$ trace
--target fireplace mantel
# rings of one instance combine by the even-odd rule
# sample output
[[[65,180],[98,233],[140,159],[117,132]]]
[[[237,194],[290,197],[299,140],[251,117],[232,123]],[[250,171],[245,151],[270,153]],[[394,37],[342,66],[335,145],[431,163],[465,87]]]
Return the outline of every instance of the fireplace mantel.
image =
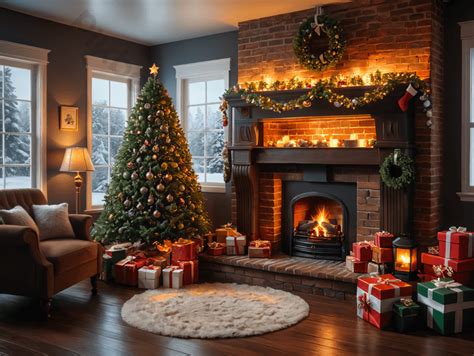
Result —
[[[236,221],[238,229],[252,239],[261,238],[258,227],[259,193],[258,180],[261,171],[268,171],[269,167],[281,169],[286,166],[299,166],[303,171],[319,169],[324,172],[341,167],[371,166],[375,168],[396,148],[402,149],[409,155],[414,155],[414,100],[412,100],[408,111],[402,112],[398,106],[398,100],[404,93],[405,87],[399,86],[381,101],[355,109],[337,108],[332,104],[322,100],[315,100],[311,107],[280,113],[275,113],[249,104],[236,95],[228,98],[230,119],[229,126],[231,134],[230,147],[232,154],[232,170],[236,201]],[[376,141],[374,148],[284,148],[264,147],[263,138],[263,126],[265,122],[298,119],[314,119],[320,117],[340,119],[346,116],[358,116],[370,116],[375,121]],[[412,213],[411,203],[412,195],[411,190],[395,190],[382,186],[380,200],[380,228],[397,233],[411,233]],[[305,93],[307,89],[288,91],[265,92],[265,95],[277,100],[291,100]],[[349,97],[362,96],[370,87],[346,87],[334,90]]]

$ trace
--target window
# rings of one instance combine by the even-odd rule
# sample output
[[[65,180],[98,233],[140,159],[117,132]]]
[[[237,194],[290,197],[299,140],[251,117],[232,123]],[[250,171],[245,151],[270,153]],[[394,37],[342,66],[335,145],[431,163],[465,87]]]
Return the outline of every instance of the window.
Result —
[[[462,190],[458,194],[462,201],[474,201],[474,21],[460,23],[461,28],[462,48],[462,139],[462,180],[461,184]]]
[[[225,192],[225,185],[223,179],[223,166],[222,151],[224,147],[225,133],[222,123],[222,118],[219,109],[220,97],[228,87],[230,64],[230,59],[219,60],[175,66],[177,79],[178,112],[181,117],[193,159],[193,167],[199,178],[203,191],[214,192]]]
[[[135,100],[138,91],[140,66],[132,65],[86,56],[88,63],[89,101],[89,122],[89,147],[95,171],[89,174],[87,189],[88,193],[87,210],[102,208],[104,197],[110,182],[111,173],[115,162],[115,157],[122,143],[124,133],[128,116]]]
[[[4,189],[27,188],[41,188],[46,195],[45,132],[45,125],[46,69],[48,50],[13,43],[0,40],[0,188]]]

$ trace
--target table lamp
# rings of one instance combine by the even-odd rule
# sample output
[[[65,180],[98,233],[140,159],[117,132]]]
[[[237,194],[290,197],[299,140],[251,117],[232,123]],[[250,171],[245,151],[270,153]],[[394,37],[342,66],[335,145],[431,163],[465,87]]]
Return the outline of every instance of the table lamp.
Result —
[[[80,172],[94,171],[94,167],[91,160],[88,150],[84,147],[71,147],[66,149],[65,153],[60,169],[61,172],[76,172],[74,179],[76,194],[75,206],[76,214],[80,213],[79,212],[80,200],[80,192],[83,181],[83,179]]]

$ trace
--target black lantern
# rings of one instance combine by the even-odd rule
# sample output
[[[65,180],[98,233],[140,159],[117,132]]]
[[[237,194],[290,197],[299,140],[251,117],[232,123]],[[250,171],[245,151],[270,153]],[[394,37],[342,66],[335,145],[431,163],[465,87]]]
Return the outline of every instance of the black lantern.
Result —
[[[405,281],[411,281],[417,279],[417,250],[418,244],[409,237],[403,234],[396,238],[393,242],[393,254],[394,268],[393,275],[398,278]]]

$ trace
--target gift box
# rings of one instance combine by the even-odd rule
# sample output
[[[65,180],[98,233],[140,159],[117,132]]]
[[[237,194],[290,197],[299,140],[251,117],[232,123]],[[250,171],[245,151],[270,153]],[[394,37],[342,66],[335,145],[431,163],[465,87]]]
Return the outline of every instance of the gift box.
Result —
[[[178,289],[183,287],[183,271],[180,267],[174,266],[170,266],[162,270],[163,282],[163,287],[167,288],[171,288]]]
[[[406,332],[415,330],[418,323],[418,317],[420,313],[420,306],[414,302],[411,298],[401,298],[400,301],[393,304],[393,311],[394,325],[395,329],[399,332]]]
[[[115,245],[105,250],[105,254],[109,255],[112,259],[111,260],[112,265],[114,265],[118,262],[126,258],[127,256],[127,249],[118,245]]]
[[[197,256],[196,251],[195,245],[194,241],[180,238],[178,241],[173,243],[172,248],[172,255],[171,253],[172,265],[180,261],[195,260]]]
[[[225,244],[216,242],[213,242],[208,244],[208,248],[207,253],[210,255],[218,256],[220,255],[224,255],[226,251],[226,247]]]
[[[346,268],[350,271],[354,273],[367,273],[368,269],[368,262],[366,261],[361,261],[357,260],[354,256],[346,256]]]
[[[246,237],[242,235],[240,236],[227,236],[226,239],[226,249],[227,255],[245,255]]]
[[[371,273],[384,274],[388,272],[388,270],[386,264],[378,264],[374,262],[369,262],[368,265],[367,269],[367,273]]]
[[[216,229],[215,235],[216,237],[216,242],[225,243],[226,243],[226,238],[229,236],[237,236],[242,235],[230,224],[226,224]]]
[[[452,275],[449,277],[451,278],[455,280],[455,281],[468,286],[474,287],[474,271],[459,272],[453,271]],[[426,281],[430,281],[437,278],[436,276],[436,272],[434,270],[433,265],[423,263],[422,266],[424,274],[428,275],[432,277],[428,280],[424,280]]]
[[[392,243],[394,239],[394,235],[390,233],[385,231],[383,231],[375,233],[375,237],[374,242],[376,246],[383,248],[392,248]]]
[[[103,267],[99,277],[101,281],[102,280],[108,282],[112,280],[113,279],[113,275],[112,273],[114,264],[112,262],[112,257],[107,254],[103,254],[102,261],[102,263]]]
[[[150,265],[142,267],[138,271],[138,287],[145,289],[154,289],[158,288],[161,271],[161,267],[157,266]]]
[[[151,265],[159,267],[160,267],[162,271],[165,268],[170,265],[170,262],[169,253],[167,257],[160,255],[153,257],[149,257],[148,260],[148,264]]]
[[[271,256],[271,245],[270,241],[264,240],[254,240],[249,243],[248,252],[249,259],[250,258],[270,258]]]
[[[199,263],[197,259],[196,260],[190,261],[180,261],[175,265],[179,267],[179,268],[183,270],[183,285],[187,285],[195,283],[198,283],[199,279],[199,274],[198,269]]]
[[[370,242],[366,241],[361,241],[363,242],[357,242],[353,243],[352,250],[354,254],[354,257],[359,261],[370,261],[372,258],[372,245]]]
[[[429,265],[439,265],[448,266],[452,268],[456,272],[470,272],[474,271],[474,258],[469,259],[461,260],[448,259],[443,257],[426,253],[421,253],[421,263]]]
[[[372,251],[372,261],[376,263],[382,264],[389,263],[393,262],[393,249],[391,248],[382,248],[377,246],[373,246]]]
[[[439,255],[442,257],[452,259],[459,259],[457,260],[472,258],[474,257],[474,236],[472,232],[467,232],[465,228],[461,228],[451,227],[448,231],[438,232],[439,250]]]
[[[196,253],[199,254],[203,252],[204,250],[205,242],[203,237],[193,237],[191,240],[195,243]]]
[[[473,325],[474,317],[474,289],[467,287],[448,278],[442,278],[428,282],[418,283],[417,292],[418,302],[423,305],[424,316],[428,327],[444,335],[459,333]]]
[[[393,304],[401,299],[401,297],[411,297],[412,291],[412,286],[396,278],[390,274],[386,274],[378,276],[359,277],[357,285],[357,316],[367,321],[378,328],[385,328],[391,324]]]
[[[132,286],[138,286],[138,270],[142,267],[148,264],[148,260],[140,258],[134,258],[130,256],[120,261],[115,264],[115,281],[118,283],[127,285]]]

